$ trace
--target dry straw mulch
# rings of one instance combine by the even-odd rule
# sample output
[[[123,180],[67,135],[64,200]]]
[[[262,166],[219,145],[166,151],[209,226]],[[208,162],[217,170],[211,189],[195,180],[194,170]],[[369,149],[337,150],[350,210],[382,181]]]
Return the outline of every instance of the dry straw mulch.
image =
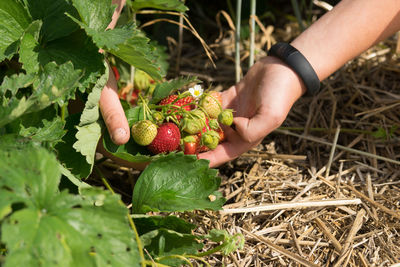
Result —
[[[391,38],[369,50],[349,63],[323,82],[322,92],[313,98],[303,97],[296,103],[282,127],[272,133],[256,148],[219,168],[222,179],[221,191],[227,200],[224,210],[217,212],[202,211],[182,215],[198,225],[197,233],[204,234],[211,229],[226,229],[230,234],[242,233],[245,239],[245,247],[227,256],[217,253],[208,257],[207,261],[213,266],[400,266],[400,129],[400,65],[396,48],[396,38]],[[170,38],[170,48],[173,66],[175,57],[179,62],[179,68],[173,68],[174,75],[197,75],[208,86],[221,90],[234,83],[233,45],[234,37],[232,29],[223,32],[209,47],[215,55],[215,69],[203,50],[193,45],[193,41],[180,43]],[[257,39],[258,56],[266,55],[262,49],[276,41],[287,41],[298,33],[296,26],[292,24],[282,30],[276,30],[271,26],[263,28]],[[121,194],[129,199],[130,193],[121,188]],[[249,53],[242,51],[243,66]],[[212,248],[217,244],[207,244],[206,248]],[[129,172],[123,168],[119,168],[119,172]],[[244,41],[243,48],[248,47]]]
[[[206,233],[210,228],[227,229],[231,234],[242,233],[246,240],[244,248],[226,256],[215,254],[208,258],[208,262],[213,266],[400,266],[400,132],[397,128],[400,124],[400,65],[396,51],[396,39],[392,38],[374,47],[339,70],[323,82],[323,88],[320,94],[313,98],[302,98],[296,103],[282,127],[271,134],[256,148],[220,168],[220,173],[223,178],[221,190],[228,201],[221,212],[198,212],[193,219],[200,227],[197,232]],[[220,73],[232,71],[229,66]],[[224,77],[211,73],[209,77]]]

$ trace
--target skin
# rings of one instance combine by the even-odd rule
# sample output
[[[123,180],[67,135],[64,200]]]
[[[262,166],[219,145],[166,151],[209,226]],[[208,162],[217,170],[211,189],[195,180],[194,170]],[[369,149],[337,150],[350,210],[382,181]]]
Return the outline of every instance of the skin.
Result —
[[[199,158],[210,160],[210,167],[215,167],[238,157],[258,144],[271,132],[282,124],[294,103],[305,93],[306,89],[300,78],[282,61],[273,57],[264,57],[254,64],[240,82],[223,92],[223,107],[234,109],[234,127],[224,127],[226,141],[218,146],[215,150],[200,154]],[[378,42],[392,35],[400,29],[400,7],[399,0],[343,0],[312,25],[291,43],[295,47],[305,56],[313,67],[321,81],[326,78],[344,64]],[[100,108],[114,142],[118,144],[126,143],[129,139],[129,128],[116,93],[116,85],[111,76],[109,82],[103,91],[100,101]],[[116,134],[120,128],[125,134]]]

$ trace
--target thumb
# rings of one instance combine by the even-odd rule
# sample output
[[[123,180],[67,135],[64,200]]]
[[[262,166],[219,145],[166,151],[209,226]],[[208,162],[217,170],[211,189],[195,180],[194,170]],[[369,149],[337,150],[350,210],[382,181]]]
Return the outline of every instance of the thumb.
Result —
[[[124,144],[128,142],[130,137],[129,125],[119,99],[117,91],[117,85],[114,77],[111,71],[110,72],[109,80],[106,85],[103,89],[101,93],[100,100],[99,104],[101,112],[109,133],[113,142],[118,145]]]

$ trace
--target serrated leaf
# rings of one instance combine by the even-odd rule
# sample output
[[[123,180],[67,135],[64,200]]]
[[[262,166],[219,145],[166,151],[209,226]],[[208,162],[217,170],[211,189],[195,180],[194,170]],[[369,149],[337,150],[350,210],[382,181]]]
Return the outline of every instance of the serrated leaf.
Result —
[[[19,1],[13,0],[7,1],[0,1],[0,58],[0,62],[6,58],[10,58],[17,51],[18,47],[19,39],[23,34],[24,30],[27,28],[31,21],[29,16],[24,8]]]
[[[61,140],[65,133],[64,127],[64,123],[60,117],[56,117],[50,121],[44,119],[39,127],[33,127],[25,128],[22,126],[20,133],[21,136],[28,137],[33,140],[37,142],[43,142],[50,143],[52,147],[54,145]]]
[[[74,4],[78,11],[81,17],[81,21],[71,16],[70,17],[75,23],[85,30],[88,35],[91,36],[94,42],[99,47],[103,49],[118,49],[118,45],[124,43],[128,39],[133,37],[133,31],[135,27],[133,23],[130,23],[114,29],[107,29],[107,25],[111,22],[111,16],[114,10],[109,0],[103,0],[96,2],[90,2],[88,7],[87,1],[78,0],[74,0]],[[101,8],[101,12],[92,12],[96,10]],[[89,6],[93,4],[93,8]]]
[[[2,222],[1,233],[1,242],[6,245],[7,249],[4,266],[48,266],[52,265],[69,266],[102,266],[106,265],[119,266],[139,266],[140,259],[137,246],[127,220],[127,209],[120,202],[119,197],[103,190],[91,188],[81,190],[83,195],[70,195],[66,191],[58,192],[58,186],[60,179],[60,169],[55,157],[44,149],[26,145],[25,149],[0,150],[0,200],[0,211],[7,211],[7,207],[12,209],[14,204],[19,204],[20,208],[16,210]]]
[[[104,71],[104,56],[98,52],[98,47],[94,45],[91,39],[86,35],[84,31],[79,30],[65,37],[57,39],[37,48],[38,58],[40,66],[43,66],[50,62],[55,62],[59,65],[64,64],[67,62],[72,62],[75,70],[80,70],[83,75],[80,80],[80,90],[83,92],[92,84],[96,83],[98,79]]]
[[[72,0],[72,2],[79,14],[82,22],[89,28],[98,31],[105,31],[111,20],[115,7],[111,5],[111,0],[100,0],[94,1],[76,0]]]
[[[204,160],[197,160],[196,156],[185,155],[182,153],[176,153],[162,157],[152,162],[141,174],[135,186],[132,201],[132,206],[135,213],[145,213],[149,211],[164,211],[162,212],[201,210],[204,209],[219,210],[225,201],[217,190],[220,184],[220,179],[217,175],[217,170],[208,168],[208,161]],[[215,198],[212,202],[208,196],[214,195]]]
[[[43,21],[43,25],[41,33],[42,38],[41,38],[43,42],[47,42],[63,37],[67,36],[78,29],[78,26],[64,13],[68,13],[72,16],[76,18],[78,15],[76,10],[68,0],[24,0],[25,5],[31,16],[35,20],[39,20]]]
[[[146,37],[140,31],[136,29],[133,33],[131,38],[126,40],[124,43],[118,45],[118,49],[112,49],[106,50],[124,61],[149,74],[153,79],[157,80],[161,80],[166,74],[157,61],[157,54],[155,53],[156,47],[149,43],[150,40]]]
[[[5,94],[7,91],[11,93],[11,97],[15,96],[19,89],[28,87],[28,86],[32,85],[36,77],[33,73],[28,74],[22,73],[18,73],[20,74],[14,74],[10,77],[6,76],[3,81],[0,87],[0,96]]]
[[[195,77],[178,77],[178,78],[158,84],[157,84],[152,96],[151,103],[157,103],[162,99],[166,97],[171,94],[172,91],[181,89],[183,87],[192,83],[196,83],[200,81]]]
[[[118,50],[118,45],[123,44],[127,39],[132,38],[133,32],[133,26],[131,25],[125,25],[124,27],[112,29],[113,30],[100,31],[100,32],[89,28],[85,30],[89,33],[87,34],[92,37],[97,46],[106,50]]]
[[[132,7],[137,10],[143,9],[146,8],[151,8],[165,10],[172,10],[180,12],[185,12],[189,9],[183,4],[183,2],[179,0],[134,0],[132,3]]]
[[[25,114],[41,110],[53,103],[62,103],[72,97],[78,84],[80,76],[80,71],[74,70],[71,62],[58,66],[54,63],[50,63],[45,66],[43,71],[33,78],[33,90],[32,94],[28,96],[24,96],[19,99],[15,97],[8,99],[4,98],[0,106],[0,127],[8,123]],[[14,81],[8,80],[8,84],[12,84],[16,86],[22,86],[27,80],[27,75],[16,75],[11,77]],[[20,88],[11,88],[10,91],[17,92]]]
[[[89,95],[83,111],[81,116],[79,126],[77,127],[78,131],[75,135],[77,140],[72,147],[86,157],[87,163],[93,167],[95,154],[97,145],[99,140],[101,136],[101,127],[98,121],[100,117],[99,103],[101,92],[107,82],[109,74],[109,70],[110,69],[106,68],[106,72],[102,75],[93,88],[91,93]]]
[[[36,49],[39,45],[39,36],[42,24],[42,21],[36,20],[31,23],[25,31],[23,36],[21,40],[19,55],[20,55],[19,60],[23,65],[23,68],[29,73],[37,73],[39,70],[39,61],[38,59],[39,55],[36,51]]]
[[[57,144],[55,148],[58,153],[58,158],[61,163],[75,176],[79,177],[81,179],[87,178],[91,174],[92,166],[86,161],[86,157],[72,147],[77,140],[75,136],[76,136],[78,130],[77,130],[76,126],[79,125],[80,115],[82,114],[78,113],[67,117],[65,129],[67,132],[62,139],[62,141]]]
[[[140,237],[149,243],[145,247],[152,257],[155,258],[157,262],[165,265],[178,267],[184,265],[182,264],[188,263],[181,259],[167,256],[172,255],[193,255],[197,253],[203,246],[203,244],[199,243],[197,237],[191,234],[185,234],[181,233],[171,230],[161,228],[145,234]]]

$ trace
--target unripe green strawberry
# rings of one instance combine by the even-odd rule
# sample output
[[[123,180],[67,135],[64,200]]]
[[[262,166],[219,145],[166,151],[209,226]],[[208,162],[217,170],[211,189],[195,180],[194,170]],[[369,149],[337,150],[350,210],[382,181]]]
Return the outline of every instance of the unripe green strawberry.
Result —
[[[220,137],[220,135],[215,131],[213,129],[202,134],[201,140],[202,144],[212,150],[214,149],[218,146]]]
[[[146,146],[152,143],[157,134],[157,126],[152,122],[148,120],[143,120],[136,122],[132,127],[132,136],[135,142],[140,145],[145,146]]]
[[[231,126],[233,122],[233,114],[231,109],[225,109],[220,113],[218,117],[218,121],[222,124],[229,126]]]
[[[152,114],[152,117],[155,122],[160,125],[164,120],[164,116],[162,112],[156,111],[155,110]]]
[[[192,134],[196,134],[200,132],[206,124],[206,117],[204,113],[200,110],[194,110],[185,114],[183,119],[181,121],[181,129],[187,133]]]
[[[216,119],[221,112],[222,110],[222,98],[220,93],[216,91],[212,91],[204,95],[200,101],[200,106],[203,108],[210,118],[212,118]]]
[[[210,119],[208,124],[211,129],[214,130],[218,130],[220,128],[218,120],[214,119]]]
[[[134,88],[140,91],[145,90],[150,86],[150,79],[152,79],[147,73],[138,69],[136,69],[134,79]]]

